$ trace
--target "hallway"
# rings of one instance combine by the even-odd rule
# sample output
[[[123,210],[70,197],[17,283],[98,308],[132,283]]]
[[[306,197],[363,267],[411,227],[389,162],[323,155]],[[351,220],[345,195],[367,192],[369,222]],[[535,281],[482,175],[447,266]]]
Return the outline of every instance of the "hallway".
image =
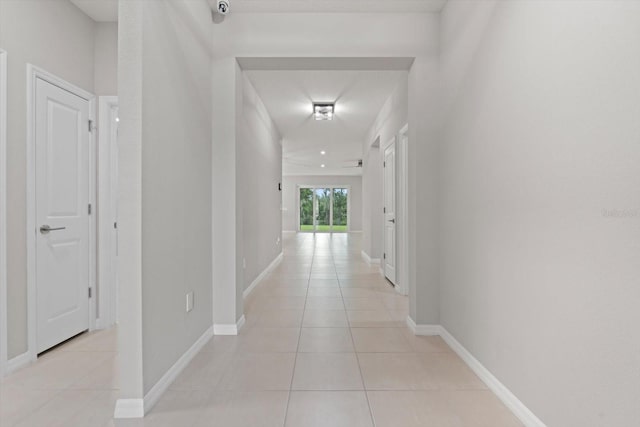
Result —
[[[262,426],[312,427],[357,427],[364,426],[391,427],[490,427],[517,426],[522,425],[447,346],[439,337],[415,337],[408,331],[405,321],[408,311],[408,299],[398,295],[374,268],[362,261],[360,253],[361,234],[302,234],[286,233],[284,239],[284,259],[274,272],[256,288],[245,302],[246,323],[239,336],[216,336],[181,375],[144,421],[117,421],[117,426],[199,426],[249,427]]]
[[[272,0],[0,0],[0,427],[341,427],[639,427],[640,409],[640,125],[640,0]]]
[[[130,427],[148,426],[295,427],[509,427],[522,425],[449,348],[439,337],[418,337],[411,334],[405,322],[408,311],[408,298],[398,295],[379,273],[377,266],[369,266],[360,258],[361,234],[284,234],[284,260],[249,296],[245,303],[246,323],[239,336],[215,336],[170,387],[145,419],[111,420],[117,392],[117,371],[115,363],[116,329],[86,334],[55,349],[31,366],[7,378],[0,389],[0,422],[1,426]]]

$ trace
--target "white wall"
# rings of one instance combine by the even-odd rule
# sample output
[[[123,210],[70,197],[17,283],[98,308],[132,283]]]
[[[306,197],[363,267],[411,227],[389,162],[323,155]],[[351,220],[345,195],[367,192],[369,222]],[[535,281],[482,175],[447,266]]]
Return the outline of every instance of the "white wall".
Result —
[[[383,157],[380,147],[380,140],[376,136],[372,145],[367,144],[367,148],[363,155],[363,174],[362,178],[363,188],[363,204],[364,208],[363,219],[363,246],[362,250],[372,259],[382,259],[383,217],[382,211],[384,206],[383,197],[383,175],[382,171],[383,161]]]
[[[448,2],[442,19],[442,70],[446,111],[440,155],[441,281],[441,322],[456,338],[548,426],[621,427],[636,426],[640,417],[640,244],[640,54],[640,3],[632,1],[478,2]]]
[[[206,1],[159,1],[149,2],[123,2],[120,6],[120,113],[120,164],[124,172],[120,177],[120,238],[121,244],[120,285],[122,324],[119,343],[122,366],[121,397],[138,399],[148,392],[168,370],[212,324],[211,179],[211,89],[210,12]],[[194,292],[194,309],[188,314],[185,309],[185,296],[190,291]]]
[[[283,177],[282,202],[282,209],[283,229],[287,231],[298,231],[298,217],[299,201],[298,186],[305,185],[350,186],[350,193],[349,208],[350,212],[349,221],[349,231],[362,231],[362,176],[297,176],[289,175]]]
[[[113,96],[117,95],[117,87],[118,27],[117,23],[102,23],[95,23],[94,54],[94,93],[98,96]]]
[[[142,131],[143,124],[142,103],[143,92],[142,81],[143,47],[143,2],[120,2],[118,12],[118,64],[119,114],[120,120],[118,130],[118,233],[118,312],[119,328],[118,332],[119,372],[119,398],[124,399],[137,399],[139,404],[144,396],[143,370],[142,299]]]
[[[90,92],[94,90],[94,44],[95,22],[85,15],[68,1],[35,0],[31,1],[13,0],[1,0],[0,5],[0,45],[8,54],[8,92],[7,163],[8,167],[7,182],[7,265],[8,357],[12,358],[27,352],[27,320],[26,217],[26,64],[30,63],[46,70]]]
[[[244,240],[242,228],[242,203],[238,189],[243,170],[238,167],[239,149],[236,139],[242,118],[242,98],[244,79],[236,58],[219,55],[214,52],[212,63],[212,87],[213,111],[211,120],[213,137],[212,146],[213,201],[222,200],[226,203],[214,203],[212,209],[213,259],[213,318],[214,324],[227,325],[235,325],[243,316],[243,303],[244,281],[242,263],[242,253]]]
[[[239,176],[238,189],[242,204],[243,236],[243,247],[242,256],[246,262],[243,277],[245,290],[253,281],[282,251],[282,231],[281,196],[278,186],[282,179],[282,154],[281,137],[265,106],[248,78],[243,73],[242,86],[242,110],[238,130],[238,165],[241,172]]]
[[[437,14],[313,13],[274,13],[267,16],[263,14],[244,13],[229,15],[223,22],[214,25],[213,34],[214,56],[214,116],[214,200],[221,197],[230,202],[226,206],[214,206],[214,276],[222,278],[213,291],[217,294],[214,311],[223,314],[215,322],[234,323],[241,317],[241,291],[244,282],[232,254],[238,251],[237,245],[241,242],[242,228],[236,221],[238,207],[234,203],[236,191],[235,124],[232,112],[238,104],[234,91],[238,78],[236,57],[390,57],[407,56],[416,58],[409,74],[409,98],[410,159],[426,154],[432,162],[434,157],[429,155],[435,144],[435,112],[437,108],[437,72],[439,19]],[[414,201],[409,220],[413,231],[410,244],[419,251],[420,265],[416,264],[416,258],[410,259],[412,303],[412,316],[420,312],[419,322],[437,322],[437,269],[433,267],[436,256],[434,244],[436,234],[435,219],[435,182],[436,168],[421,164],[417,171],[415,161],[410,164],[409,175],[414,192],[418,181],[425,190],[424,196]],[[418,210],[421,214],[419,222],[414,215]]]
[[[384,218],[383,209],[384,205],[383,194],[383,171],[384,151],[397,136],[399,132],[408,122],[408,74],[399,83],[393,92],[385,102],[368,132],[363,143],[364,162],[363,177],[363,190],[365,202],[364,218],[363,249],[371,258],[381,259],[384,245]],[[396,146],[397,154],[395,158],[399,158],[398,146]],[[398,209],[398,220],[402,215]]]

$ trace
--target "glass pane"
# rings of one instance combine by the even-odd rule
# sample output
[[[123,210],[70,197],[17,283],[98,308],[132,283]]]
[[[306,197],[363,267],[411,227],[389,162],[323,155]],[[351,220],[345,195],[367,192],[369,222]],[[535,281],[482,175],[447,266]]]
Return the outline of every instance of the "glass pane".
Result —
[[[313,214],[313,190],[309,188],[300,188],[300,231],[314,231]]]
[[[316,231],[326,232],[330,231],[330,206],[331,190],[326,188],[317,188],[315,192],[317,200],[317,209],[316,218],[317,218],[316,225],[317,223]]]
[[[333,232],[347,232],[348,202],[348,189],[344,188],[333,188]]]

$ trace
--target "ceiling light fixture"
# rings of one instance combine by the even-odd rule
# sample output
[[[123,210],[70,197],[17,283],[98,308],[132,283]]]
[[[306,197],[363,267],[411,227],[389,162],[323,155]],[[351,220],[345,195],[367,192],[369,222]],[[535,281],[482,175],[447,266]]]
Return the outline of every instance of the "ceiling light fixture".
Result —
[[[314,116],[315,120],[320,121],[333,120],[335,107],[334,103],[314,103],[313,106]]]
[[[325,164],[321,164],[321,168],[325,168]]]
[[[326,154],[326,150],[325,152],[324,150],[320,152],[321,155],[325,155]]]

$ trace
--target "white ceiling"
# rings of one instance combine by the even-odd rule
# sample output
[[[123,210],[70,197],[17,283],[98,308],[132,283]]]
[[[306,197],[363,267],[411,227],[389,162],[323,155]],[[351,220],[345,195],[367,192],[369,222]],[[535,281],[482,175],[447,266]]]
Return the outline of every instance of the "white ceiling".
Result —
[[[69,0],[96,22],[116,22],[118,18],[118,0]]]
[[[447,0],[231,0],[231,13],[256,12],[336,12],[340,13],[349,12],[396,13],[409,12],[440,12]],[[117,6],[118,0],[69,0],[97,22],[117,22]],[[215,4],[215,0],[209,0],[209,2]]]
[[[349,162],[353,163],[362,158],[362,147],[367,133],[385,102],[407,71],[264,71],[250,70],[246,72],[283,137],[283,175],[360,175],[363,170],[359,168],[344,168],[345,164]],[[335,102],[336,106],[335,118],[331,121],[315,121],[312,117],[312,102]],[[326,155],[320,155],[322,150],[326,151]],[[326,168],[321,168],[320,164],[325,164]]]
[[[231,13],[254,12],[366,12],[391,13],[410,12],[440,12],[447,0],[231,0]]]

